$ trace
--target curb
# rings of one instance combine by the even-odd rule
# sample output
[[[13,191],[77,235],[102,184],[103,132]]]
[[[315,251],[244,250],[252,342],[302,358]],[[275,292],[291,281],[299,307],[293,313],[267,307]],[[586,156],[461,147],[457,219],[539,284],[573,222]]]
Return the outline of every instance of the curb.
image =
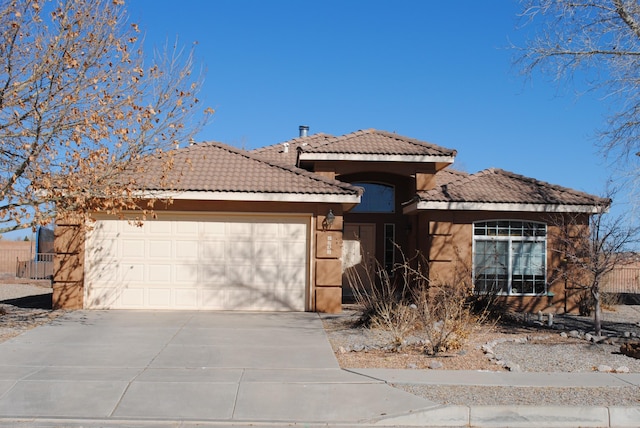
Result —
[[[497,428],[503,427],[524,428],[573,428],[577,427],[608,428],[637,428],[640,424],[640,407],[606,407],[530,406],[440,406],[408,414],[378,420],[375,426],[410,426],[433,427],[464,427]]]

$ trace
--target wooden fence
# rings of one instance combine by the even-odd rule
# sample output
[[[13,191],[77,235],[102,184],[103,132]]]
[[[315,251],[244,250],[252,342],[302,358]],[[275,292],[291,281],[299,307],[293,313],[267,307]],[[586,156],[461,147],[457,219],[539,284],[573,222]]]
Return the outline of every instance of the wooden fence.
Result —
[[[603,292],[612,293],[617,293],[640,294],[640,266],[637,264],[630,264],[617,267],[604,277],[601,289]]]
[[[16,262],[19,260],[33,260],[35,255],[35,242],[19,241],[0,241],[0,273],[4,276],[12,276],[16,275]]]
[[[53,275],[53,253],[41,253],[36,255],[35,259],[23,261],[17,260],[15,272],[16,278],[33,279],[50,279]]]

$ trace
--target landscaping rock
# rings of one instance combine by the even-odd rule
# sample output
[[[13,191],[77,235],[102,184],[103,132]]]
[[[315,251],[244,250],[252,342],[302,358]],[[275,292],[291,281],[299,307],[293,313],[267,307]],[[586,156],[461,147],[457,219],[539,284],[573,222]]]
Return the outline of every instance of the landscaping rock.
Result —
[[[613,372],[613,368],[607,365],[602,364],[597,367],[597,371],[600,372],[610,373]]]
[[[439,369],[443,368],[443,364],[439,361],[432,361],[429,365],[429,369]]]
[[[640,342],[629,342],[622,344],[620,348],[620,352],[625,355],[633,358],[640,359]]]

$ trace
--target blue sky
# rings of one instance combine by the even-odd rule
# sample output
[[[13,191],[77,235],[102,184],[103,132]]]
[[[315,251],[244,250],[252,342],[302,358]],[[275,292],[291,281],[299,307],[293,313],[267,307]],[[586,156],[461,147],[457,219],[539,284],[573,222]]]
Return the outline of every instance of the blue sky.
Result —
[[[594,95],[575,96],[573,88],[563,88],[541,76],[525,80],[513,65],[515,51],[508,48],[511,42],[520,43],[527,34],[517,28],[518,2],[463,0],[455,2],[429,1],[325,0],[321,1],[249,0],[131,0],[128,4],[131,19],[140,24],[146,34],[146,46],[159,45],[176,37],[187,47],[197,41],[196,55],[207,71],[201,99],[217,111],[212,120],[200,134],[198,140],[213,140],[249,149],[280,142],[297,136],[299,124],[310,125],[310,132],[340,135],[369,127],[389,131],[458,150],[455,167],[472,173],[492,166],[599,195],[610,173],[592,138],[597,127],[603,125],[606,108]]]
[[[519,3],[514,0],[403,1],[353,0],[295,1],[287,0],[128,0],[130,19],[139,24],[145,34],[147,49],[175,40],[188,47],[197,41],[196,56],[206,73],[201,99],[217,113],[196,140],[215,140],[246,149],[282,142],[298,135],[298,125],[309,125],[310,133],[345,134],[361,129],[375,128],[423,140],[459,151],[454,167],[469,172],[495,167],[591,193],[602,194],[612,170],[595,148],[595,129],[604,126],[608,106],[591,93],[577,97],[573,87],[562,88],[542,75],[526,80],[512,63],[516,53],[508,45],[521,43],[530,29],[517,30]],[[622,204],[612,211],[617,215],[630,208]]]

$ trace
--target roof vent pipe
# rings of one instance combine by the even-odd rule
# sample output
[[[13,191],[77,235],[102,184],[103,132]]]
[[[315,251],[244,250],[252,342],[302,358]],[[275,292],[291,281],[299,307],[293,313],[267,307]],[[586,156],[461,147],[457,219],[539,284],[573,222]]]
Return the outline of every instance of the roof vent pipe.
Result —
[[[305,125],[301,125],[300,127],[299,125],[299,137],[306,137],[308,136],[309,126]]]

